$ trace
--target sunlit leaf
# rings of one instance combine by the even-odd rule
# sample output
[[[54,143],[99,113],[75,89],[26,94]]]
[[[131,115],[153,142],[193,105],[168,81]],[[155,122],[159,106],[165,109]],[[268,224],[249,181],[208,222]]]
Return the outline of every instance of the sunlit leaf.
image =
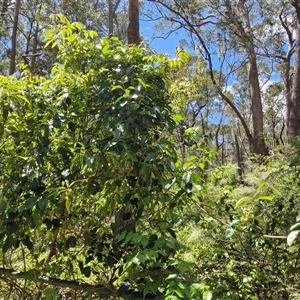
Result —
[[[271,196],[260,196],[259,198],[260,200],[271,201],[273,200],[273,197]]]
[[[203,294],[203,300],[211,300],[213,296],[211,292],[209,291],[205,291]]]
[[[244,197],[242,198],[236,203],[235,207],[238,207],[242,205],[246,202],[250,200],[250,198],[248,197]]]
[[[287,243],[290,247],[294,241],[297,237],[299,233],[299,230],[294,231],[290,232],[288,236],[287,237]]]

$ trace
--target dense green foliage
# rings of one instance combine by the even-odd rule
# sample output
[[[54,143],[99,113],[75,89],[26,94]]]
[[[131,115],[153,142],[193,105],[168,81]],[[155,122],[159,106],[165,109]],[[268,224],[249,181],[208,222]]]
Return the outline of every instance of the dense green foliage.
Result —
[[[56,24],[44,32],[43,43],[56,59],[43,76],[32,72],[27,64],[19,65],[19,71],[14,76],[0,76],[0,184],[1,188],[0,197],[0,298],[7,299],[164,299],[172,300],[185,299],[234,299],[269,300],[300,299],[299,278],[299,188],[300,141],[296,138],[288,147],[273,148],[270,156],[250,155],[244,148],[243,161],[232,159],[240,141],[230,141],[232,124],[210,122],[212,108],[223,118],[224,109],[209,105],[211,98],[218,98],[218,91],[212,82],[203,58],[190,55],[179,48],[175,59],[168,59],[140,46],[125,46],[117,37],[99,38],[96,32],[86,30],[81,23],[71,23],[63,16],[57,15],[52,18]],[[275,85],[267,93],[269,102],[280,93]],[[234,97],[228,92],[225,97]],[[203,114],[202,108],[209,107]]]
[[[185,193],[191,193],[191,183],[184,178],[181,187],[170,189],[178,180],[175,173],[176,154],[171,135],[175,124],[172,118],[165,84],[167,60],[150,55],[142,48],[125,46],[116,38],[98,40],[95,33],[83,30],[82,24],[72,23],[60,16],[61,24],[55,30],[46,32],[48,46],[58,47],[59,61],[53,66],[51,75],[47,78],[33,76],[25,69],[20,79],[13,77],[1,77],[2,128],[1,133],[1,248],[3,252],[2,266],[25,272],[24,278],[36,280],[40,275],[72,280],[81,280],[105,286],[104,291],[99,287],[99,294],[110,295],[137,293],[136,299],[148,295],[171,294],[175,290],[179,298],[192,297],[198,290],[179,279],[189,270],[189,265],[176,258],[176,254],[182,247],[177,241],[174,226],[184,206]],[[43,291],[42,284],[36,290]],[[32,294],[36,288],[32,286]]]

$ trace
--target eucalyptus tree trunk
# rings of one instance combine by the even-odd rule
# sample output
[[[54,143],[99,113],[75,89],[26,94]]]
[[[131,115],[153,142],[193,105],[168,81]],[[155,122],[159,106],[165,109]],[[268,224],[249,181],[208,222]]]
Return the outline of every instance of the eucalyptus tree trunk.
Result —
[[[15,10],[14,14],[13,27],[11,39],[11,48],[10,65],[9,74],[11,75],[15,73],[16,65],[17,44],[17,34],[18,26],[19,14],[20,10],[21,0],[16,0],[15,3]]]
[[[262,102],[258,74],[258,70],[256,56],[254,47],[251,47],[251,49],[247,49],[249,62],[248,61],[249,82],[251,102],[252,124],[253,129],[252,136],[252,140],[250,143],[250,149],[252,153],[267,155],[268,153],[265,143],[264,139],[263,126],[263,117]]]
[[[129,22],[127,34],[128,40],[128,44],[131,45],[138,45],[140,42],[139,23],[139,0],[129,0],[128,15],[129,13]]]
[[[291,96],[285,100],[287,100],[287,132],[288,140],[290,141],[300,134],[300,0],[291,0],[290,3],[295,9],[295,59],[293,76],[292,83]]]
[[[248,137],[250,146],[250,151],[256,154],[267,155],[268,153],[264,138],[263,116],[262,101],[257,62],[257,58],[255,50],[254,37],[247,8],[244,0],[237,0],[234,5],[231,0],[225,0],[224,2],[226,9],[226,13],[228,20],[233,27],[232,32],[236,35],[246,51],[248,60],[248,80],[251,106],[252,128],[251,136]]]
[[[107,0],[108,4],[108,32],[109,36],[113,35],[113,30],[114,32],[113,27],[114,27],[113,24],[114,15],[113,6],[113,0]]]
[[[36,73],[36,63],[37,53],[38,41],[39,27],[39,23],[37,20],[36,25],[36,26],[33,37],[32,55],[32,57],[30,67],[30,69],[33,74]]]
[[[113,35],[114,33],[114,21],[116,21],[116,12],[120,4],[121,0],[116,0],[116,2],[113,1],[115,0],[107,0],[108,8],[108,32],[109,36]]]
[[[237,173],[240,181],[241,180],[242,180],[243,175],[244,171],[244,166],[242,152],[241,147],[239,142],[238,137],[234,129],[233,130],[233,137],[235,145],[236,154],[236,158],[238,167]]]
[[[242,23],[236,27],[240,32],[241,38],[247,53],[248,61],[248,72],[249,86],[251,102],[252,124],[253,131],[252,134],[252,138],[250,142],[250,149],[252,153],[264,155],[268,154],[267,148],[264,140],[263,115],[261,92],[259,80],[259,75],[257,63],[257,60],[254,43],[254,38],[249,17],[249,14],[245,5],[245,0],[238,0],[236,6],[236,11]],[[229,1],[226,1],[226,4],[230,6]]]
[[[292,52],[292,48],[290,48],[288,52],[289,54],[285,57],[284,62],[284,71],[282,76],[284,85],[284,90],[286,105],[286,128],[287,128],[286,132],[288,141],[292,140],[293,137],[292,137],[290,128],[291,126],[290,122],[291,118],[290,119],[290,114],[292,107],[292,87],[291,72],[292,66],[291,68],[291,63],[290,61]]]

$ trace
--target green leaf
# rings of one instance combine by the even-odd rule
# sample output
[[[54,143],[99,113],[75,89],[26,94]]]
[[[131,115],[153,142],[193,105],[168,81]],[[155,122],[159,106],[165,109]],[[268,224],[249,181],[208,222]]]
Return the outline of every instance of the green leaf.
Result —
[[[5,212],[7,204],[5,203],[7,202],[2,202],[0,205],[0,214],[3,214]]]
[[[167,278],[166,279],[166,280],[173,279],[177,278],[178,276],[178,274],[169,274]]]
[[[198,164],[198,167],[202,170],[204,170],[205,166],[205,164],[201,162]]]
[[[166,242],[164,238],[163,237],[159,237],[156,241],[155,246],[156,248],[160,248],[164,246]]]
[[[167,295],[167,297],[163,299],[172,300],[178,300],[179,298],[177,296],[173,295]],[[173,293],[173,290],[170,292],[168,293]]]
[[[193,283],[191,286],[191,295],[194,296],[198,294],[204,295],[203,294],[203,290],[204,292],[207,288],[207,286],[203,283]]]
[[[271,196],[260,196],[259,199],[260,200],[272,201],[273,199],[273,197]]]
[[[290,247],[294,241],[297,237],[299,233],[299,230],[295,231],[292,231],[287,237],[287,243]]]
[[[191,176],[191,172],[187,171],[189,172],[185,172],[182,178],[182,181],[186,184],[190,182]]]
[[[84,267],[82,270],[82,274],[86,276],[86,277],[90,277],[91,273],[91,267],[87,266],[88,267]]]
[[[233,227],[229,227],[226,229],[225,236],[226,238],[230,238],[233,234],[235,230],[234,229]]]
[[[13,236],[12,234],[9,234],[6,238],[3,245],[3,251],[4,253],[11,248],[16,246],[17,242],[17,241]]]
[[[131,260],[127,262],[123,265],[123,272],[125,272],[131,269],[133,265],[133,261]]]
[[[143,290],[143,297],[145,298],[148,293],[150,292],[151,286],[150,284],[146,284]]]
[[[290,229],[291,231],[295,230],[300,229],[300,223],[297,223],[293,225]]]
[[[176,234],[174,230],[170,228],[167,228],[167,230],[174,239],[176,239]]]
[[[122,231],[122,232],[116,235],[116,241],[120,242],[120,241],[124,240],[127,234],[127,231]]]
[[[247,283],[252,281],[252,277],[250,276],[244,276],[243,279],[243,283]]]
[[[27,250],[31,250],[29,251],[33,250],[33,244],[29,237],[27,235],[26,238],[22,240],[23,244],[29,249]]]
[[[56,128],[60,128],[61,126],[61,121],[60,117],[56,114],[53,119],[53,126]]]
[[[18,223],[10,221],[6,223],[6,232],[9,233],[14,233],[18,231],[19,227]]]
[[[183,291],[180,289],[178,288],[174,290],[177,295],[181,298],[184,298],[185,297]]]
[[[41,199],[37,204],[37,207],[42,211],[44,211],[46,208],[48,203],[48,199],[46,198]]]
[[[137,258],[139,262],[140,263],[144,264],[146,260],[146,257],[142,254],[138,254]]]
[[[165,180],[164,187],[166,189],[168,189],[173,186],[176,181],[176,177],[172,178],[171,178],[166,181]]]
[[[74,133],[76,129],[76,124],[73,122],[69,122],[68,125],[69,129]]]
[[[238,201],[235,206],[236,208],[240,206],[249,200],[251,199],[248,197],[244,197],[239,200]]]
[[[57,219],[54,219],[50,222],[52,222],[53,227],[58,228],[61,226],[61,222]]]
[[[166,246],[170,248],[170,249],[174,249],[175,250],[177,248],[175,243],[173,239],[171,239],[166,242]]]
[[[48,218],[47,218],[43,220],[43,223],[46,224],[47,229],[50,230],[51,229],[53,225],[51,220]]]
[[[168,170],[172,172],[175,171],[175,166],[174,161],[169,159],[169,161],[168,159],[167,162],[166,161]]]
[[[88,193],[91,195],[96,195],[101,189],[100,184],[99,186],[98,182],[94,181],[91,181],[88,186]]]
[[[124,88],[120,85],[116,85],[112,87],[111,90],[111,91],[118,90],[124,90]]]
[[[149,242],[149,238],[145,236],[143,236],[141,240],[141,244],[144,248],[147,247],[147,246]]]
[[[112,53],[110,49],[110,45],[109,44],[105,45],[102,49],[102,53],[107,56],[108,55]]]
[[[194,173],[191,174],[191,179],[194,184],[200,184],[201,183],[201,179],[199,175],[200,174]]]
[[[9,110],[7,106],[3,106],[2,113],[2,114],[4,121],[6,121],[8,117],[8,114]]]
[[[185,116],[182,114],[175,114],[171,117],[173,117],[174,121],[181,122],[179,121],[184,121],[185,120]]]
[[[66,240],[65,245],[65,247],[68,249],[72,247],[75,247],[77,242],[77,240],[75,236],[71,236]]]
[[[211,300],[212,298],[212,293],[209,291],[205,291],[203,294],[203,300]]]

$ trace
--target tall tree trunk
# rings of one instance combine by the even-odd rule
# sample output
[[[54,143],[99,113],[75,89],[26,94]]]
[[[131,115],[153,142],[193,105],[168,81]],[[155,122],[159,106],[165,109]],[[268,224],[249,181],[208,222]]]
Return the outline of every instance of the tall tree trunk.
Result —
[[[256,154],[267,155],[268,153],[264,138],[263,123],[263,117],[262,102],[260,86],[259,79],[259,74],[257,64],[257,59],[255,51],[252,30],[250,21],[249,14],[245,5],[245,0],[237,0],[237,12],[242,22],[240,29],[240,33],[244,40],[243,43],[246,49],[248,58],[248,67],[249,83],[251,103],[252,121],[253,132],[252,135],[252,140],[250,143],[250,148],[251,152]]]
[[[290,115],[292,100],[292,88],[291,71],[291,67],[290,60],[287,60],[283,63],[285,64],[285,68],[284,72],[282,76],[284,84],[284,91],[286,103],[286,118],[287,134],[288,140],[289,140],[293,139],[289,137],[291,133],[289,127],[290,129]]]
[[[129,22],[127,34],[128,39],[128,43],[129,45],[133,44],[134,45],[138,45],[140,42],[139,23],[139,0],[129,0],[129,6],[128,10],[129,16]]]
[[[15,3],[15,8],[14,19],[12,35],[11,40],[11,48],[10,67],[9,74],[11,75],[15,73],[16,65],[17,44],[17,32],[18,26],[19,14],[21,2],[21,0],[16,0]]]
[[[107,0],[108,4],[108,34],[109,36],[113,35],[113,21],[114,15],[113,4],[113,0]]]
[[[110,36],[114,34],[114,21],[117,22],[116,16],[116,12],[120,4],[121,0],[116,0],[114,4],[114,0],[107,0],[108,8],[108,35]]]
[[[287,130],[288,140],[290,141],[300,134],[300,0],[291,0],[290,3],[295,9],[295,58],[292,86],[291,95],[287,102]]]
[[[288,135],[289,135],[289,127],[290,114],[292,99],[292,78],[291,74],[292,72],[291,59],[294,53],[295,43],[295,41],[293,35],[293,30],[289,25],[286,18],[283,15],[283,10],[279,13],[279,18],[282,26],[286,33],[288,42],[288,47],[286,55],[282,57],[282,61],[283,70],[281,74],[282,79],[284,84],[284,94],[286,102],[286,120],[285,125],[287,129],[286,130],[286,136],[289,141]],[[280,139],[282,143],[283,144],[284,144],[282,136],[284,127],[282,128],[280,135]]]
[[[238,137],[234,129],[233,130],[233,137],[235,145],[236,155],[236,159],[238,166],[237,175],[238,173],[239,180],[242,180],[244,170],[244,166],[242,153],[240,145],[238,139]]]
[[[40,22],[36,21],[36,26],[33,38],[32,55],[31,63],[30,65],[30,69],[33,74],[35,74],[37,70],[36,69],[36,63],[37,53],[38,39],[39,27],[39,23]]]
[[[252,123],[253,128],[252,141],[250,145],[250,152],[258,154],[267,155],[268,153],[266,145],[264,140],[263,125],[263,115],[261,94],[259,80],[259,76],[258,72],[256,56],[254,47],[248,50],[248,57],[249,61],[248,65],[249,79],[250,93],[251,101]]]

